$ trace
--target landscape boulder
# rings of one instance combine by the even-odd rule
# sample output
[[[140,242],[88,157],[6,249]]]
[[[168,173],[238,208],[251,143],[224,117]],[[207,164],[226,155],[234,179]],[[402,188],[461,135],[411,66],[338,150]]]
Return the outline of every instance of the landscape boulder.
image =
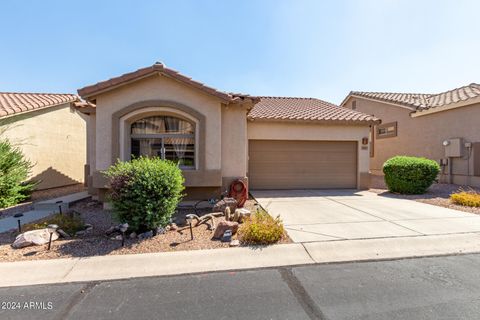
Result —
[[[213,238],[218,239],[220,239],[222,237],[226,230],[230,230],[232,231],[232,235],[236,233],[238,229],[238,222],[226,221],[220,221],[217,226],[214,233]]]
[[[228,206],[229,207],[231,212],[235,212],[235,208],[236,209],[238,204],[236,199],[227,197],[217,202],[214,206],[212,211],[215,212],[225,212],[225,210]]]
[[[26,247],[32,245],[43,245],[49,243],[50,233],[47,229],[39,229],[25,232],[17,236],[12,246],[14,248],[21,248]],[[52,237],[52,241],[59,239],[59,234],[57,232],[53,232]]]

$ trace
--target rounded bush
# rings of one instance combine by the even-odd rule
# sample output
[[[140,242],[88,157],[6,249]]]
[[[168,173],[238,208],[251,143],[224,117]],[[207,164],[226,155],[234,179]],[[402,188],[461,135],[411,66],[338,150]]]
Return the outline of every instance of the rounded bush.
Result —
[[[127,222],[132,230],[139,231],[152,230],[159,226],[164,226],[168,224],[177,207],[183,195],[184,185],[183,187],[184,180],[181,171],[176,163],[158,158],[139,157],[128,162],[118,162],[109,168],[105,173],[110,179],[111,190],[110,199],[113,205],[113,209],[122,223]]]
[[[397,156],[387,160],[383,166],[383,171],[387,188],[392,192],[404,194],[420,194],[425,193],[435,180],[440,171],[440,167],[436,161],[424,158],[404,156]]]

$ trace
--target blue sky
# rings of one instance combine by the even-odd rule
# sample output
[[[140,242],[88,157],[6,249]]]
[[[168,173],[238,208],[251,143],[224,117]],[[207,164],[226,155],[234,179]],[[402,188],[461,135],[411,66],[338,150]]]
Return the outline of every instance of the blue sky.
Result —
[[[480,10],[480,1],[428,1],[361,0],[355,1],[260,0],[124,1],[37,1],[3,0],[0,4],[0,91],[49,92],[75,92],[78,88],[162,61],[168,66],[218,89],[257,95],[308,96],[339,103],[350,90],[424,92],[437,92],[480,81],[480,48],[478,14]]]

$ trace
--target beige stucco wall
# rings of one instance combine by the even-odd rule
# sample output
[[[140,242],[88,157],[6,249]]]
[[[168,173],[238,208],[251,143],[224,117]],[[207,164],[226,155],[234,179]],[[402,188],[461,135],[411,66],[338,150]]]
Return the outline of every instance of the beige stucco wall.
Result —
[[[310,123],[272,122],[248,121],[248,140],[262,139],[281,140],[314,140],[337,141],[357,141],[358,149],[358,156],[357,169],[358,175],[357,180],[358,188],[365,188],[369,181],[369,151],[368,146],[362,146],[362,138],[369,136],[370,126],[327,125]]]
[[[198,90],[192,89],[178,82],[156,74],[155,76],[135,82],[130,85],[121,87],[117,89],[98,96],[96,102],[97,106],[96,111],[96,170],[103,170],[109,167],[116,159],[112,159],[112,116],[115,112],[135,103],[148,100],[167,100],[186,105],[205,115],[207,120],[206,129],[206,139],[208,143],[206,146],[206,169],[221,169],[221,163],[221,143],[221,104],[219,100]],[[159,113],[162,111],[162,107],[158,106]]]
[[[358,98],[350,98],[344,106],[351,108],[351,102],[356,99],[356,110],[374,115],[382,120],[382,124],[397,121],[398,137],[375,139],[375,155],[370,161],[372,173],[380,173],[384,162],[389,158],[396,155],[422,156],[438,161],[446,156],[442,142],[450,138],[460,137],[465,139],[465,142],[480,142],[480,131],[478,127],[478,120],[480,116],[480,104],[472,105],[418,117],[410,117],[411,110],[384,103]],[[473,167],[473,156],[468,157],[466,152],[464,158],[453,158],[454,183],[480,185],[480,177],[472,177]],[[441,181],[446,181],[443,175]]]
[[[248,164],[247,122],[246,118],[248,105],[242,105],[240,106],[235,105],[231,106],[227,106],[222,109],[222,177],[224,177],[223,187],[227,186],[234,179],[247,176],[246,175]]]
[[[196,170],[185,170],[186,187],[221,187],[224,179],[241,178],[246,176],[246,113],[249,106],[240,104],[227,105],[220,99],[172,79],[160,75],[156,75],[96,96],[96,106],[95,125],[90,126],[96,133],[91,135],[95,141],[94,155],[95,161],[91,162],[93,177],[93,184],[99,186],[103,181],[97,182],[94,171],[101,171],[106,169],[116,160],[112,153],[112,140],[125,141],[121,144],[120,159],[127,160],[129,151],[127,146],[129,117],[135,118],[145,114],[162,113],[175,114],[188,118],[197,123],[196,134],[196,150],[197,166]],[[156,101],[171,101],[173,106],[155,105],[142,106],[122,116],[119,121],[119,137],[112,136],[112,119],[116,113],[145,101]],[[195,111],[198,115],[190,114],[184,110],[176,110],[174,105],[182,105]],[[199,141],[201,133],[204,138]],[[202,119],[196,118],[200,115]]]
[[[86,116],[79,113],[68,103],[54,107],[6,118],[0,120],[0,124],[4,128],[8,128],[4,134],[9,140],[19,145],[26,156],[34,165],[31,176],[35,180],[43,180],[36,189],[44,189],[84,182],[84,167],[86,163],[87,144],[86,137]]]

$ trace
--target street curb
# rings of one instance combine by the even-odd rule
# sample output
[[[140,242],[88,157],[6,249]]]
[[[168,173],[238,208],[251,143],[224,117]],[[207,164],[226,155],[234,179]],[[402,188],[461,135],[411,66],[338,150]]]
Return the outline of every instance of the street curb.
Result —
[[[263,247],[248,247],[154,253],[122,255],[96,256],[96,257],[7,262],[0,263],[0,273],[9,276],[0,278],[0,287],[24,286],[29,285],[59,283],[94,281],[156,276],[175,275],[216,271],[223,271],[310,264],[314,263],[302,245],[293,243]]]
[[[127,279],[141,277],[168,276],[224,271],[228,271],[291,266],[302,266],[316,264],[332,264],[352,262],[366,262],[466,254],[480,253],[480,233],[465,233],[461,234],[369,239],[282,244],[264,247],[248,247],[138,254],[98,256],[93,257],[7,262],[0,262],[0,273],[6,276],[0,278],[0,287],[10,287],[45,284],[83,282]]]

